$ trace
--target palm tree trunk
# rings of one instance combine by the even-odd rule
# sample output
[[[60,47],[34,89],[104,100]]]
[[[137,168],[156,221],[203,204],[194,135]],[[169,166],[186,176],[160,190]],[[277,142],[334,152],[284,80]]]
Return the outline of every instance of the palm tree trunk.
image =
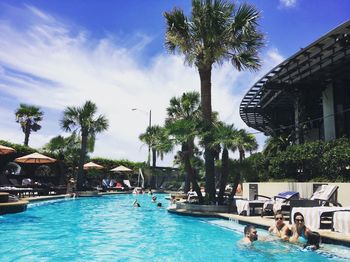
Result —
[[[77,190],[79,191],[83,189],[84,176],[83,171],[84,173],[83,167],[85,160],[87,148],[87,143],[88,137],[83,132],[82,135],[81,148],[80,155],[78,168],[77,181]]]
[[[185,163],[186,163],[186,159],[185,161],[186,155],[187,147],[186,143],[182,143],[181,152],[181,158],[183,162],[185,165],[185,169],[186,173],[185,180],[184,193],[188,193],[190,189],[190,175],[188,171],[188,169]]]
[[[191,141],[188,141],[188,143],[184,143],[183,145],[183,149],[184,149],[182,153],[183,153],[184,163],[187,174],[189,180],[192,184],[192,189],[196,192],[200,203],[204,202],[203,201],[203,197],[201,193],[200,188],[197,183],[194,172],[191,162],[191,157],[193,153],[193,150],[191,144],[192,144]]]
[[[63,163],[64,158],[60,153],[58,159],[58,164],[59,174],[58,183],[59,185],[63,185],[64,184],[64,180],[63,169],[64,161]]]
[[[29,142],[29,137],[31,132],[29,123],[27,123],[25,129],[25,134],[24,145],[27,146],[28,146]]]
[[[156,167],[156,150],[154,149],[152,149],[152,164],[153,168]]]
[[[218,197],[218,201],[219,205],[222,205],[223,203],[223,199],[227,182],[228,175],[229,171],[228,165],[229,155],[228,151],[226,147],[224,147],[222,154],[222,166],[221,175],[220,188]]]
[[[212,126],[212,118],[211,95],[211,70],[212,68],[210,64],[209,66],[198,67],[200,77],[201,87],[201,108],[203,116],[204,122],[204,131],[210,133]],[[210,202],[215,200],[215,170],[214,155],[212,151],[209,146],[211,141],[213,140],[212,135],[207,135],[204,140],[205,150],[204,156],[205,158],[205,167],[206,189],[206,193]]]

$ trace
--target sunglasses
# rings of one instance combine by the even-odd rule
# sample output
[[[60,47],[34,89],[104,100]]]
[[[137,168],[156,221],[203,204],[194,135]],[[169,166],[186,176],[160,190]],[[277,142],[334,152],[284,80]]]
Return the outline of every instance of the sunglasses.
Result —
[[[281,220],[283,220],[283,217],[276,217],[275,219],[276,221]]]
[[[295,219],[295,222],[304,222],[304,219]]]

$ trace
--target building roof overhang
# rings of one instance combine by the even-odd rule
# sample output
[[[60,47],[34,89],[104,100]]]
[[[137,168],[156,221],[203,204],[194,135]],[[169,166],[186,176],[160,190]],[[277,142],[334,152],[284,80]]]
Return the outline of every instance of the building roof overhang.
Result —
[[[293,108],[293,100],[290,94],[299,89],[309,85],[315,85],[324,86],[333,81],[338,80],[350,81],[350,20],[334,29],[308,46],[304,48],[272,69],[251,87],[242,100],[240,106],[240,115],[243,121],[250,127],[271,135],[277,124],[277,128],[281,128],[278,123],[272,123],[271,114],[277,110],[282,113]]]

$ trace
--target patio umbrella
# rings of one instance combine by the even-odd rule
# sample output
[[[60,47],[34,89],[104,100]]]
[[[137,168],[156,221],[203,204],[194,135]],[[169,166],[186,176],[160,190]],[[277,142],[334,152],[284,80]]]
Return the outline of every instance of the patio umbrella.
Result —
[[[9,153],[15,152],[15,148],[14,150],[13,148],[1,145],[0,146],[0,155],[11,154]]]
[[[117,167],[110,170],[110,171],[115,172],[130,172],[134,171],[124,166],[121,165]]]
[[[21,157],[15,159],[15,162],[20,163],[27,163],[44,164],[56,162],[56,159],[51,158],[47,156],[43,155],[39,153],[34,153]]]
[[[100,165],[93,162],[89,162],[85,164],[84,163],[83,168],[84,170],[97,169],[103,169],[104,167]]]

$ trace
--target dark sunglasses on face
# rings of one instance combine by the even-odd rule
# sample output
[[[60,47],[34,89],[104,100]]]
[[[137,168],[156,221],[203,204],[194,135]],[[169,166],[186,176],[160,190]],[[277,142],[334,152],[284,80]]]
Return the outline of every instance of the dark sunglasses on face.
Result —
[[[283,220],[283,217],[276,217],[275,219],[276,221],[279,220]]]
[[[296,222],[304,222],[304,219],[295,219]]]

